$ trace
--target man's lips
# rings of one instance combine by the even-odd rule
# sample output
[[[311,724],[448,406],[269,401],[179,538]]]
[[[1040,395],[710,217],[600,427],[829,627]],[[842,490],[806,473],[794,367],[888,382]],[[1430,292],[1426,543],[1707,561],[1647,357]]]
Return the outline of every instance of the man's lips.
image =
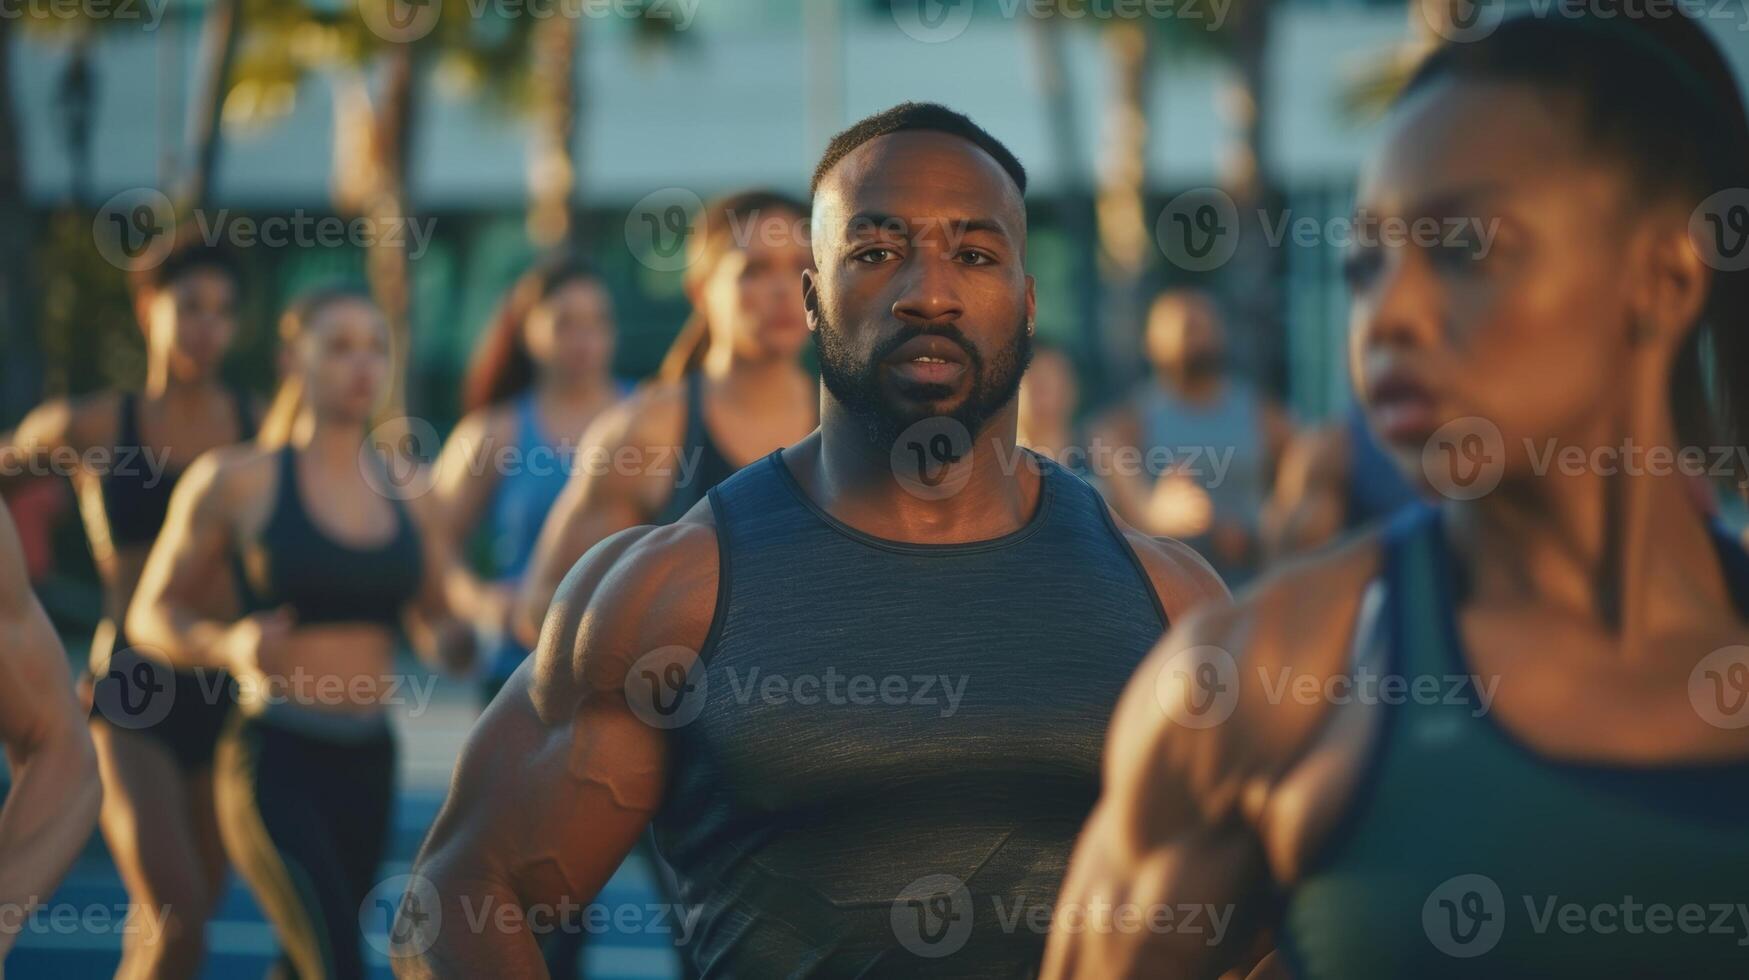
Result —
[[[888,369],[903,380],[918,384],[948,384],[959,378],[970,364],[965,351],[951,339],[934,335],[922,335],[911,339],[902,344],[882,360]]]

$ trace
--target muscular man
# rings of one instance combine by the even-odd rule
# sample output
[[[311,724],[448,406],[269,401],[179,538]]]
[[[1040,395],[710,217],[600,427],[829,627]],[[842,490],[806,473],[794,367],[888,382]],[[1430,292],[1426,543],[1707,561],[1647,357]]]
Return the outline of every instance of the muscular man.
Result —
[[[1097,796],[1102,733],[1123,682],[1167,622],[1226,590],[1190,549],[1127,529],[1080,478],[1015,446],[1015,393],[1029,357],[1035,296],[1025,265],[1024,169],[1002,145],[963,116],[936,105],[904,104],[862,121],[833,140],[815,174],[814,270],[803,275],[804,299],[824,378],[819,430],[730,477],[676,524],[617,533],[589,552],[564,580],[533,657],[486,713],[463,755],[453,790],[418,860],[398,932],[402,976],[524,975],[540,962],[529,931],[480,920],[481,908],[550,913],[562,901],[590,901],[647,825],[681,882],[689,957],[704,976],[1024,975],[1038,969],[1048,917],[1077,828]]]
[[[0,732],[11,773],[11,786],[0,814],[0,908],[14,926],[35,906],[50,895],[96,827],[101,796],[95,752],[66,665],[65,654],[43,610],[31,592],[16,531],[4,507],[0,505]],[[0,929],[0,965],[18,936],[12,929]]]

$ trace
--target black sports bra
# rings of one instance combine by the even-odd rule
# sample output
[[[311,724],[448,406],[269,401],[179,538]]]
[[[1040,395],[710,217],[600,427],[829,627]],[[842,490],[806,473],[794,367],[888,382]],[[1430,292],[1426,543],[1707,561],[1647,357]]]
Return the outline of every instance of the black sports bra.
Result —
[[[143,445],[138,419],[139,396],[131,391],[122,394],[117,437],[109,470],[99,481],[100,492],[112,542],[118,546],[149,545],[155,538],[165,519],[173,489],[181,475],[180,471],[155,472]],[[253,437],[255,425],[246,396],[236,389],[231,389],[239,432],[239,442]]]
[[[424,570],[419,535],[400,501],[390,499],[398,530],[384,545],[360,549],[338,543],[314,524],[304,507],[298,485],[295,451],[289,445],[280,450],[278,484],[273,510],[257,541],[240,562],[239,577],[248,607],[258,610],[287,605],[295,612],[298,625],[361,622],[397,628],[404,605],[417,595]]]

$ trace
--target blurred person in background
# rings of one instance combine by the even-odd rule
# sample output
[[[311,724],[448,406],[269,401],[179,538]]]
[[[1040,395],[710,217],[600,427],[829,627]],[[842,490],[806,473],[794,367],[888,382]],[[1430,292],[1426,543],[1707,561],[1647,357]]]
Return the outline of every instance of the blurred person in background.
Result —
[[[64,652],[46,614],[32,593],[17,532],[5,507],[0,507],[0,743],[4,743],[9,779],[0,813],[0,907],[8,918],[0,933],[0,974],[25,917],[52,894],[85,845],[97,823],[102,794],[95,752],[67,667]]]
[[[801,273],[813,265],[807,235],[808,208],[803,202],[772,191],[752,190],[709,201],[695,220],[689,243],[684,287],[694,310],[662,364],[655,381],[604,414],[589,431],[579,457],[602,465],[580,465],[547,519],[524,582],[516,618],[518,640],[532,647],[558,584],[580,557],[600,540],[632,526],[675,521],[724,478],[775,449],[796,442],[816,426],[819,397],[815,380],[798,363],[808,335],[801,298]],[[629,454],[640,462],[629,468],[619,462]]]
[[[1247,382],[1228,374],[1225,327],[1219,311],[1209,296],[1193,290],[1169,290],[1156,297],[1148,317],[1145,344],[1154,375],[1091,427],[1096,473],[1116,511],[1132,525],[1154,535],[1180,539],[1203,554],[1231,587],[1243,583],[1256,568],[1261,557],[1258,523],[1278,463],[1293,435],[1286,411]],[[1113,453],[1139,450],[1141,467]]]
[[[576,255],[557,254],[540,261],[512,286],[478,347],[464,384],[464,416],[449,438],[436,466],[434,544],[446,554],[446,590],[455,614],[473,623],[481,641],[481,698],[488,703],[528,653],[509,628],[518,585],[529,564],[542,525],[571,475],[578,446],[589,424],[624,394],[611,373],[616,335],[611,297],[596,272]],[[489,580],[471,571],[465,554],[471,536],[484,530]]]
[[[78,463],[70,472],[102,587],[104,617],[92,642],[84,690],[91,699],[90,720],[106,789],[100,826],[134,909],[168,910],[162,930],[125,929],[118,978],[181,977],[197,974],[204,956],[203,929],[224,883],[225,862],[217,831],[210,780],[214,748],[234,700],[234,684],[221,670],[174,670],[149,645],[137,645],[120,626],[179,477],[202,452],[252,437],[257,413],[250,398],[221,380],[220,368],[236,334],[239,275],[231,254],[188,236],[175,243],[161,263],[135,276],[134,308],[145,337],[146,379],[141,391],[104,390],[78,399],[49,401],[30,413],[10,437],[0,437],[5,474],[59,470],[70,457]],[[204,610],[216,616],[235,610],[229,580],[217,570],[196,594]]]
[[[1030,366],[1022,379],[1018,395],[1017,444],[1046,456],[1077,473],[1084,473],[1085,468],[1080,446],[1075,434],[1074,419],[1079,399],[1079,387],[1074,364],[1062,349],[1035,341]]]
[[[376,882],[391,826],[397,747],[387,707],[408,697],[394,655],[402,628],[424,660],[452,672],[468,667],[473,648],[472,629],[448,615],[441,554],[432,546],[430,496],[395,491],[394,469],[408,461],[387,458],[365,437],[391,388],[390,334],[382,313],[366,293],[347,286],[305,291],[289,305],[280,326],[283,380],[257,441],[208,453],[197,460],[176,492],[164,531],[153,550],[128,613],[127,629],[183,666],[225,670],[239,680],[239,701],[217,751],[215,786],[223,845],[275,928],[284,968],[297,977],[357,980],[365,975],[360,918],[362,904]],[[200,597],[207,584],[234,569],[245,601],[243,616],[213,616]]]
[[[1215,977],[1272,949],[1252,978],[1734,978],[1743,976],[1742,896],[1749,862],[1749,551],[1710,517],[1680,459],[1740,459],[1749,430],[1749,272],[1726,262],[1712,197],[1749,181],[1749,129],[1738,82],[1708,29],[1678,7],[1656,17],[1577,5],[1509,18],[1478,39],[1440,46],[1415,71],[1391,111],[1357,190],[1357,217],[1372,228],[1441,227],[1433,240],[1370,234],[1349,252],[1351,365],[1369,421],[1402,473],[1441,492],[1439,506],[1411,505],[1385,527],[1274,572],[1235,605],[1182,622],[1138,674],[1112,722],[1103,798],[1081,840],[1061,903],[1227,909],[1226,935],[1088,929],[1054,934],[1046,977]],[[1159,683],[1174,670],[1211,675],[1163,699]],[[1289,678],[1302,693],[1282,697],[1269,678]]]
[[[1417,500],[1417,491],[1402,475],[1368,428],[1363,408],[1357,404],[1348,408],[1342,419],[1303,430],[1292,440],[1281,464],[1262,525],[1266,557],[1272,562],[1323,546],[1343,535],[1387,518]]]

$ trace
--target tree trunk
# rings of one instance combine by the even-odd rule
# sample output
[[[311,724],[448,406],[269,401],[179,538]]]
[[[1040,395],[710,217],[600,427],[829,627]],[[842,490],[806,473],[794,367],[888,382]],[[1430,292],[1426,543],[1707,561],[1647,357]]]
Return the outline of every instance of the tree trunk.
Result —
[[[1053,21],[1050,0],[1035,0],[1029,22],[1044,98],[1045,122],[1063,184],[1057,199],[1059,222],[1073,249],[1073,305],[1076,343],[1081,362],[1091,371],[1089,390],[1103,390],[1107,369],[1100,333],[1098,242],[1094,206],[1075,123],[1076,119],[1063,45],[1062,25]]]
[[[1096,204],[1104,286],[1102,322],[1108,377],[1113,385],[1123,385],[1141,375],[1140,343],[1144,303],[1142,292],[1152,243],[1151,227],[1145,217],[1146,153],[1150,136],[1147,97],[1150,78],[1150,40],[1146,25],[1129,20],[1116,20],[1102,30],[1113,68],[1113,90],[1106,127],[1104,161]]]
[[[388,323],[393,354],[391,414],[399,414],[406,401],[406,376],[411,360],[411,276],[406,244],[411,217],[406,196],[411,125],[415,108],[415,46],[399,42],[386,46],[383,87],[375,100],[370,141],[372,184],[363,211],[372,228],[366,255],[366,274],[369,286]]]
[[[1237,137],[1229,152],[1224,180],[1236,206],[1241,228],[1232,262],[1234,275],[1229,284],[1235,305],[1229,327],[1231,351],[1243,352],[1256,376],[1274,383],[1284,366],[1281,328],[1283,267],[1283,249],[1270,246],[1265,222],[1279,213],[1284,203],[1268,175],[1267,54],[1273,0],[1244,0],[1235,7],[1232,25],[1235,84],[1223,104]]]
[[[202,27],[200,70],[189,115],[189,165],[178,203],[183,208],[192,209],[204,206],[211,189],[221,149],[222,112],[243,20],[242,0],[213,0]]]
[[[533,27],[531,54],[532,83],[535,100],[529,156],[529,210],[526,223],[528,237],[538,248],[551,248],[575,233],[574,195],[578,162],[574,150],[578,100],[576,76],[579,23],[576,17],[554,14]]]
[[[32,223],[23,185],[23,142],[11,84],[11,53],[17,18],[0,16],[0,346],[0,428],[10,428],[40,397],[42,372],[30,288]]]

